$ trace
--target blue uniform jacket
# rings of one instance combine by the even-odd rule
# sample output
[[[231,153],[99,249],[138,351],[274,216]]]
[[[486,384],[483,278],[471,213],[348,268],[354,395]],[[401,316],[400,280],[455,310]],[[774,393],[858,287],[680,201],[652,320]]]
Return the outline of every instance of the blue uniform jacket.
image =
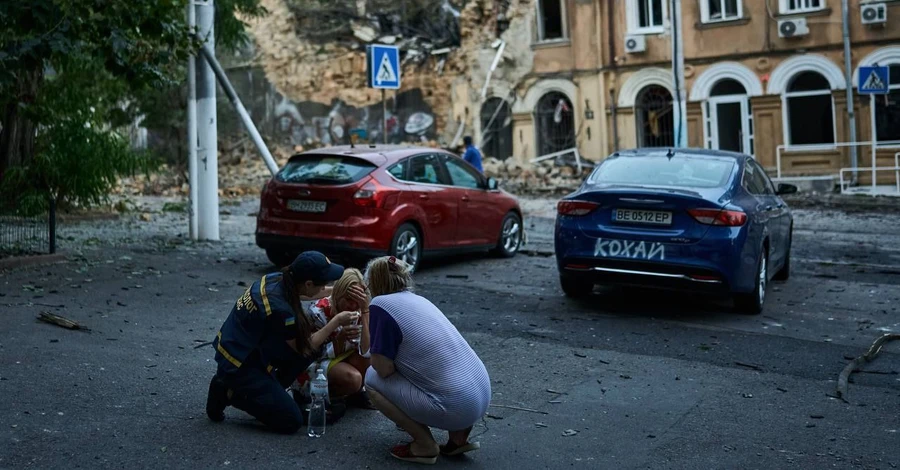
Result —
[[[293,310],[285,296],[281,273],[272,273],[255,282],[236,302],[213,343],[216,352],[215,357],[220,373],[233,374],[243,367],[252,367],[263,368],[270,374],[273,369],[305,359],[285,342],[296,337],[296,320]]]

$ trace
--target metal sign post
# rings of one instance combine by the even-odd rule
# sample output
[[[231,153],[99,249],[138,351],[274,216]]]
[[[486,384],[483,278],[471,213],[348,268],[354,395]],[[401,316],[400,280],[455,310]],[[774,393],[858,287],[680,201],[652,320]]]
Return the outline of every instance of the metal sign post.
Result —
[[[873,194],[876,188],[877,146],[878,145],[875,110],[876,104],[876,95],[887,95],[890,91],[890,69],[886,66],[879,66],[876,64],[872,66],[863,66],[859,67],[858,87],[858,93],[862,95],[866,94],[870,95],[871,119],[871,156],[872,186]]]
[[[383,141],[386,145],[388,141],[387,126],[386,89],[398,90],[401,85],[401,75],[399,55],[399,50],[396,46],[380,45],[371,45],[367,47],[368,87],[382,90],[383,124],[382,122]]]

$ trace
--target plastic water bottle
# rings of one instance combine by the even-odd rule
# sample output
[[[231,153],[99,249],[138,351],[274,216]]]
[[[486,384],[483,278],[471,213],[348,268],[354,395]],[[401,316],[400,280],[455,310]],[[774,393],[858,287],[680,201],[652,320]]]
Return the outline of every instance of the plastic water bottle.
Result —
[[[328,393],[328,388],[327,379],[323,370],[320,368],[316,370],[316,376],[310,383],[310,389],[311,401],[308,420],[308,436],[317,438],[324,435],[326,426],[326,404]]]

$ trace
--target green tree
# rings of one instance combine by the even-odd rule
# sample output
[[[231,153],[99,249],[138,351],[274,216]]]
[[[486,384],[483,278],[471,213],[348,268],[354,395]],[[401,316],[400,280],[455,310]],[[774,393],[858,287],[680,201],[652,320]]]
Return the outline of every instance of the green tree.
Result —
[[[0,163],[0,181],[9,191],[12,179],[24,184],[23,174],[35,178],[35,172],[44,171],[66,153],[53,145],[66,143],[77,135],[89,140],[86,148],[96,145],[111,155],[92,164],[108,166],[97,172],[107,174],[138,169],[142,157],[119,145],[121,137],[116,128],[142,112],[140,98],[152,96],[155,90],[170,90],[184,79],[184,64],[200,43],[189,33],[186,22],[187,0],[30,0],[0,2]],[[228,48],[236,47],[247,40],[241,21],[234,15],[257,16],[265,13],[256,0],[221,0],[216,3],[217,43]],[[90,179],[73,185],[67,192],[85,195],[73,198],[82,202],[94,201],[98,183],[100,192],[109,189],[108,178]],[[112,156],[131,160],[133,164],[120,165]],[[12,178],[5,177],[11,168],[18,168]],[[91,125],[76,132],[78,122]],[[39,152],[44,152],[42,161],[35,160]],[[59,180],[43,178],[45,184]],[[95,109],[88,117],[85,109]]]

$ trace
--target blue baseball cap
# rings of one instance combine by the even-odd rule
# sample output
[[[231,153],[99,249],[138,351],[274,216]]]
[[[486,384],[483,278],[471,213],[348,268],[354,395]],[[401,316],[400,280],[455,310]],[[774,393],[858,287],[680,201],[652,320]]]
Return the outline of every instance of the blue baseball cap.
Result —
[[[301,282],[308,280],[312,281],[318,285],[323,285],[336,281],[343,275],[344,267],[340,265],[332,263],[324,254],[316,251],[307,251],[300,254],[289,266],[289,271],[294,280]]]

